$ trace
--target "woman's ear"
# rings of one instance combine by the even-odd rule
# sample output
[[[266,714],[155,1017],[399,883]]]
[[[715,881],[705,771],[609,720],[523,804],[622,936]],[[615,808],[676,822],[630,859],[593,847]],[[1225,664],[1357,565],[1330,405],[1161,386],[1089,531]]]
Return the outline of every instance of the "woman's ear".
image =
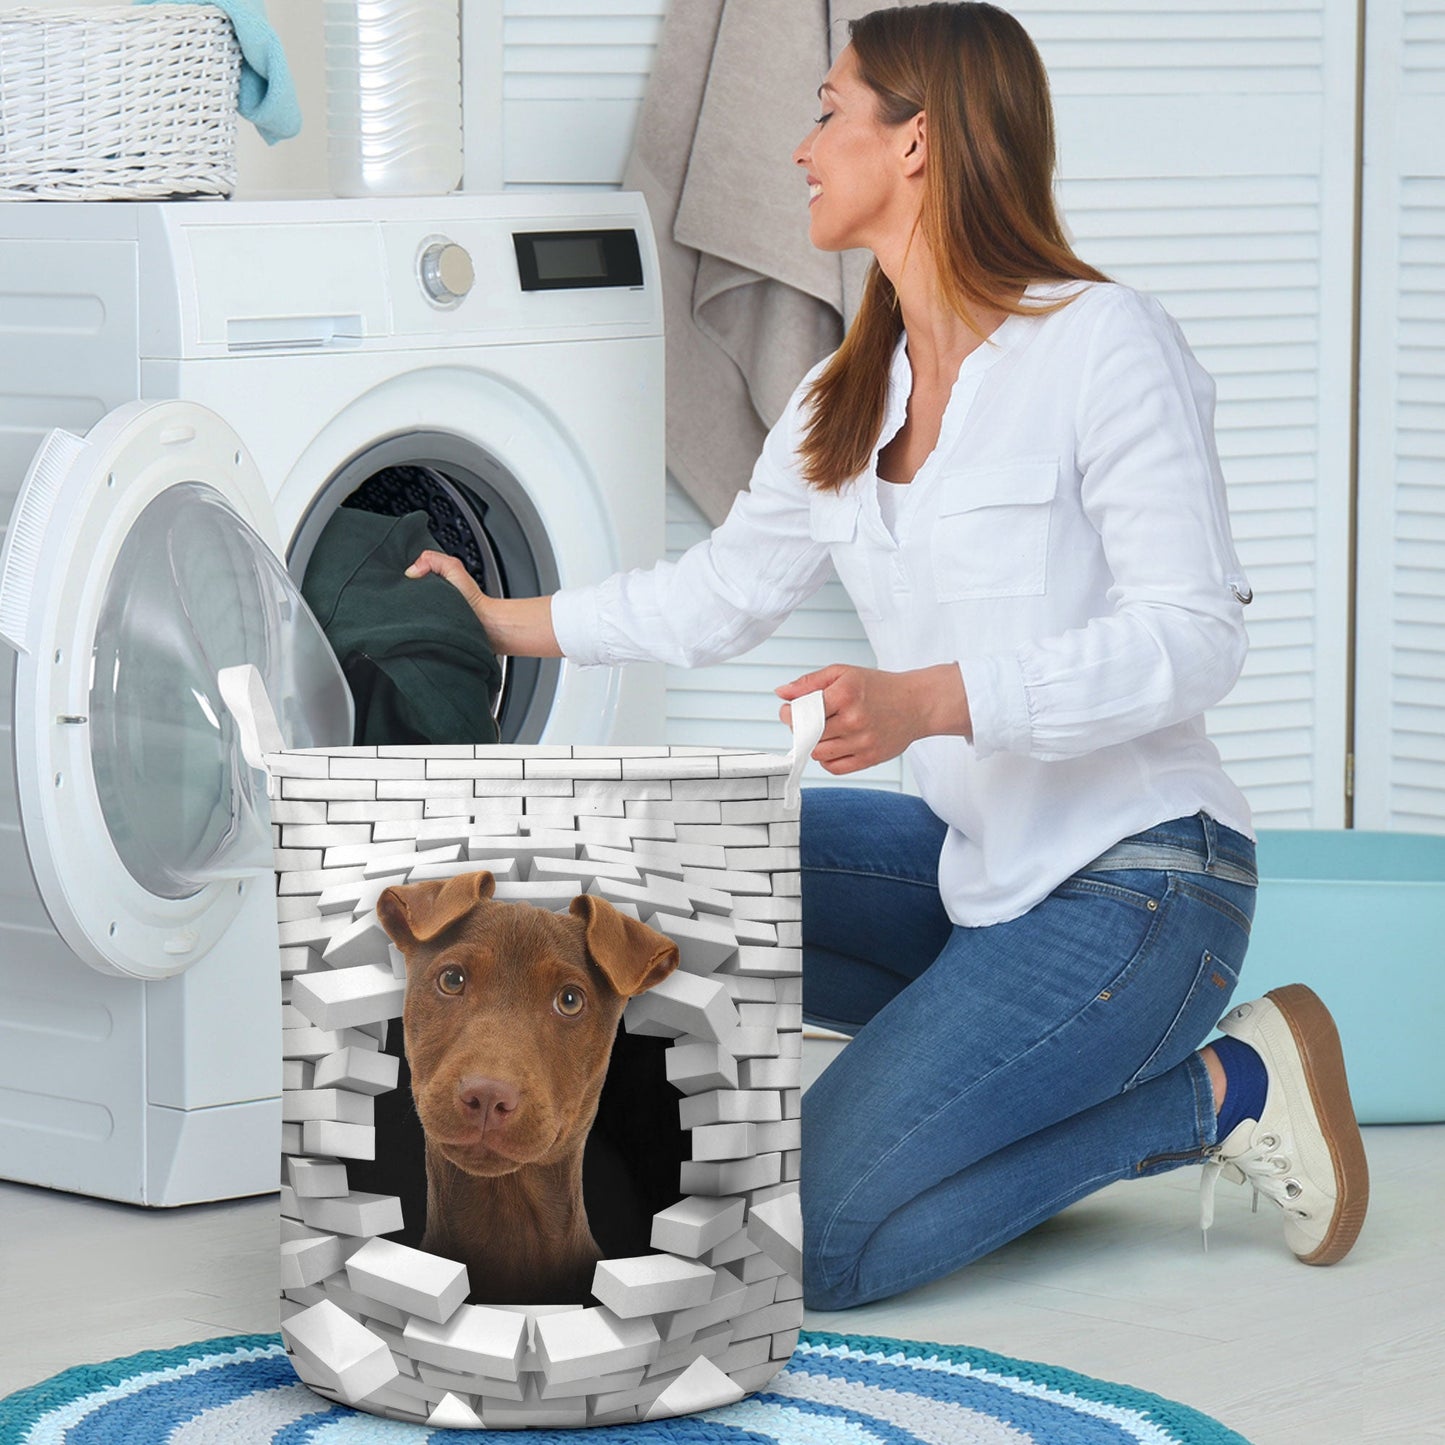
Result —
[[[927,156],[927,131],[926,112],[920,110],[900,127],[903,141],[902,166],[904,175],[910,177],[921,175],[925,168]]]

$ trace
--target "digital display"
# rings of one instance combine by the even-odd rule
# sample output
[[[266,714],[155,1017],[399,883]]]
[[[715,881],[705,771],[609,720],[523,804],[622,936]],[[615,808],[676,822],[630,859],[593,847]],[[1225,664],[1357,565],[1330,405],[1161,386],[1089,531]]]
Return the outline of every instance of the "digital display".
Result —
[[[538,276],[541,281],[579,281],[604,279],[607,274],[602,244],[598,238],[590,236],[575,236],[563,234],[538,240],[534,249]]]
[[[643,280],[640,250],[635,230],[627,228],[610,230],[564,231],[513,233],[521,290],[526,291],[612,287],[642,287]]]

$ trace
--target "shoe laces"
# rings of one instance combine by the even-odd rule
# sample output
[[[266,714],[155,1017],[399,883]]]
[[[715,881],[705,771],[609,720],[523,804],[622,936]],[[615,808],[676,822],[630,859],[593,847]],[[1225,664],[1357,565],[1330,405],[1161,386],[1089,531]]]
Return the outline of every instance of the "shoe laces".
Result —
[[[1248,1183],[1253,1191],[1252,1207],[1256,1208],[1261,1194],[1287,1213],[1306,1220],[1310,1213],[1298,1203],[1305,1191],[1301,1181],[1293,1177],[1290,1159],[1281,1151],[1282,1141],[1275,1135],[1266,1133],[1254,1137],[1247,1148],[1226,1156],[1219,1146],[1210,1151],[1204,1164],[1201,1182],[1200,1221],[1206,1251],[1209,1230],[1213,1222],[1215,1189],[1221,1174],[1236,1183]]]

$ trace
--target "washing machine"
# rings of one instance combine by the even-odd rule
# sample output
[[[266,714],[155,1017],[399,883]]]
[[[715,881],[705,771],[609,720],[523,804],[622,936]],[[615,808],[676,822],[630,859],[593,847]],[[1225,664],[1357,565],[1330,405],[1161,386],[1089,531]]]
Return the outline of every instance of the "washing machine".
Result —
[[[318,538],[338,506],[427,511],[441,537],[494,595],[537,595],[653,561],[664,552],[663,343],[656,255],[641,198],[619,193],[526,194],[394,200],[0,206],[0,517],[12,513],[0,566],[0,634],[14,653],[0,687],[7,764],[0,766],[0,1176],[157,1207],[266,1192],[277,1188],[280,1002],[270,820],[215,684],[217,668],[248,660],[263,670],[290,746],[350,743],[351,702],[336,660],[297,589]],[[575,669],[564,662],[509,659],[495,713],[503,743],[656,743],[664,702],[659,668]]]

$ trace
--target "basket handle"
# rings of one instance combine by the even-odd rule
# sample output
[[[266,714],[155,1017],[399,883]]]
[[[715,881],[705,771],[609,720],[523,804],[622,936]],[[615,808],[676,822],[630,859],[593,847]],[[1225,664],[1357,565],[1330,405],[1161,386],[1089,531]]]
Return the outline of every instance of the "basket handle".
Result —
[[[785,786],[784,804],[791,809],[799,808],[801,799],[800,788],[801,776],[812,752],[821,738],[825,724],[823,692],[819,690],[797,697],[790,703],[793,738],[793,745],[790,755],[790,767]]]
[[[219,669],[217,676],[222,699],[236,722],[242,754],[249,765],[258,771],[269,772],[265,755],[282,751],[286,745],[260,671],[251,663]]]

